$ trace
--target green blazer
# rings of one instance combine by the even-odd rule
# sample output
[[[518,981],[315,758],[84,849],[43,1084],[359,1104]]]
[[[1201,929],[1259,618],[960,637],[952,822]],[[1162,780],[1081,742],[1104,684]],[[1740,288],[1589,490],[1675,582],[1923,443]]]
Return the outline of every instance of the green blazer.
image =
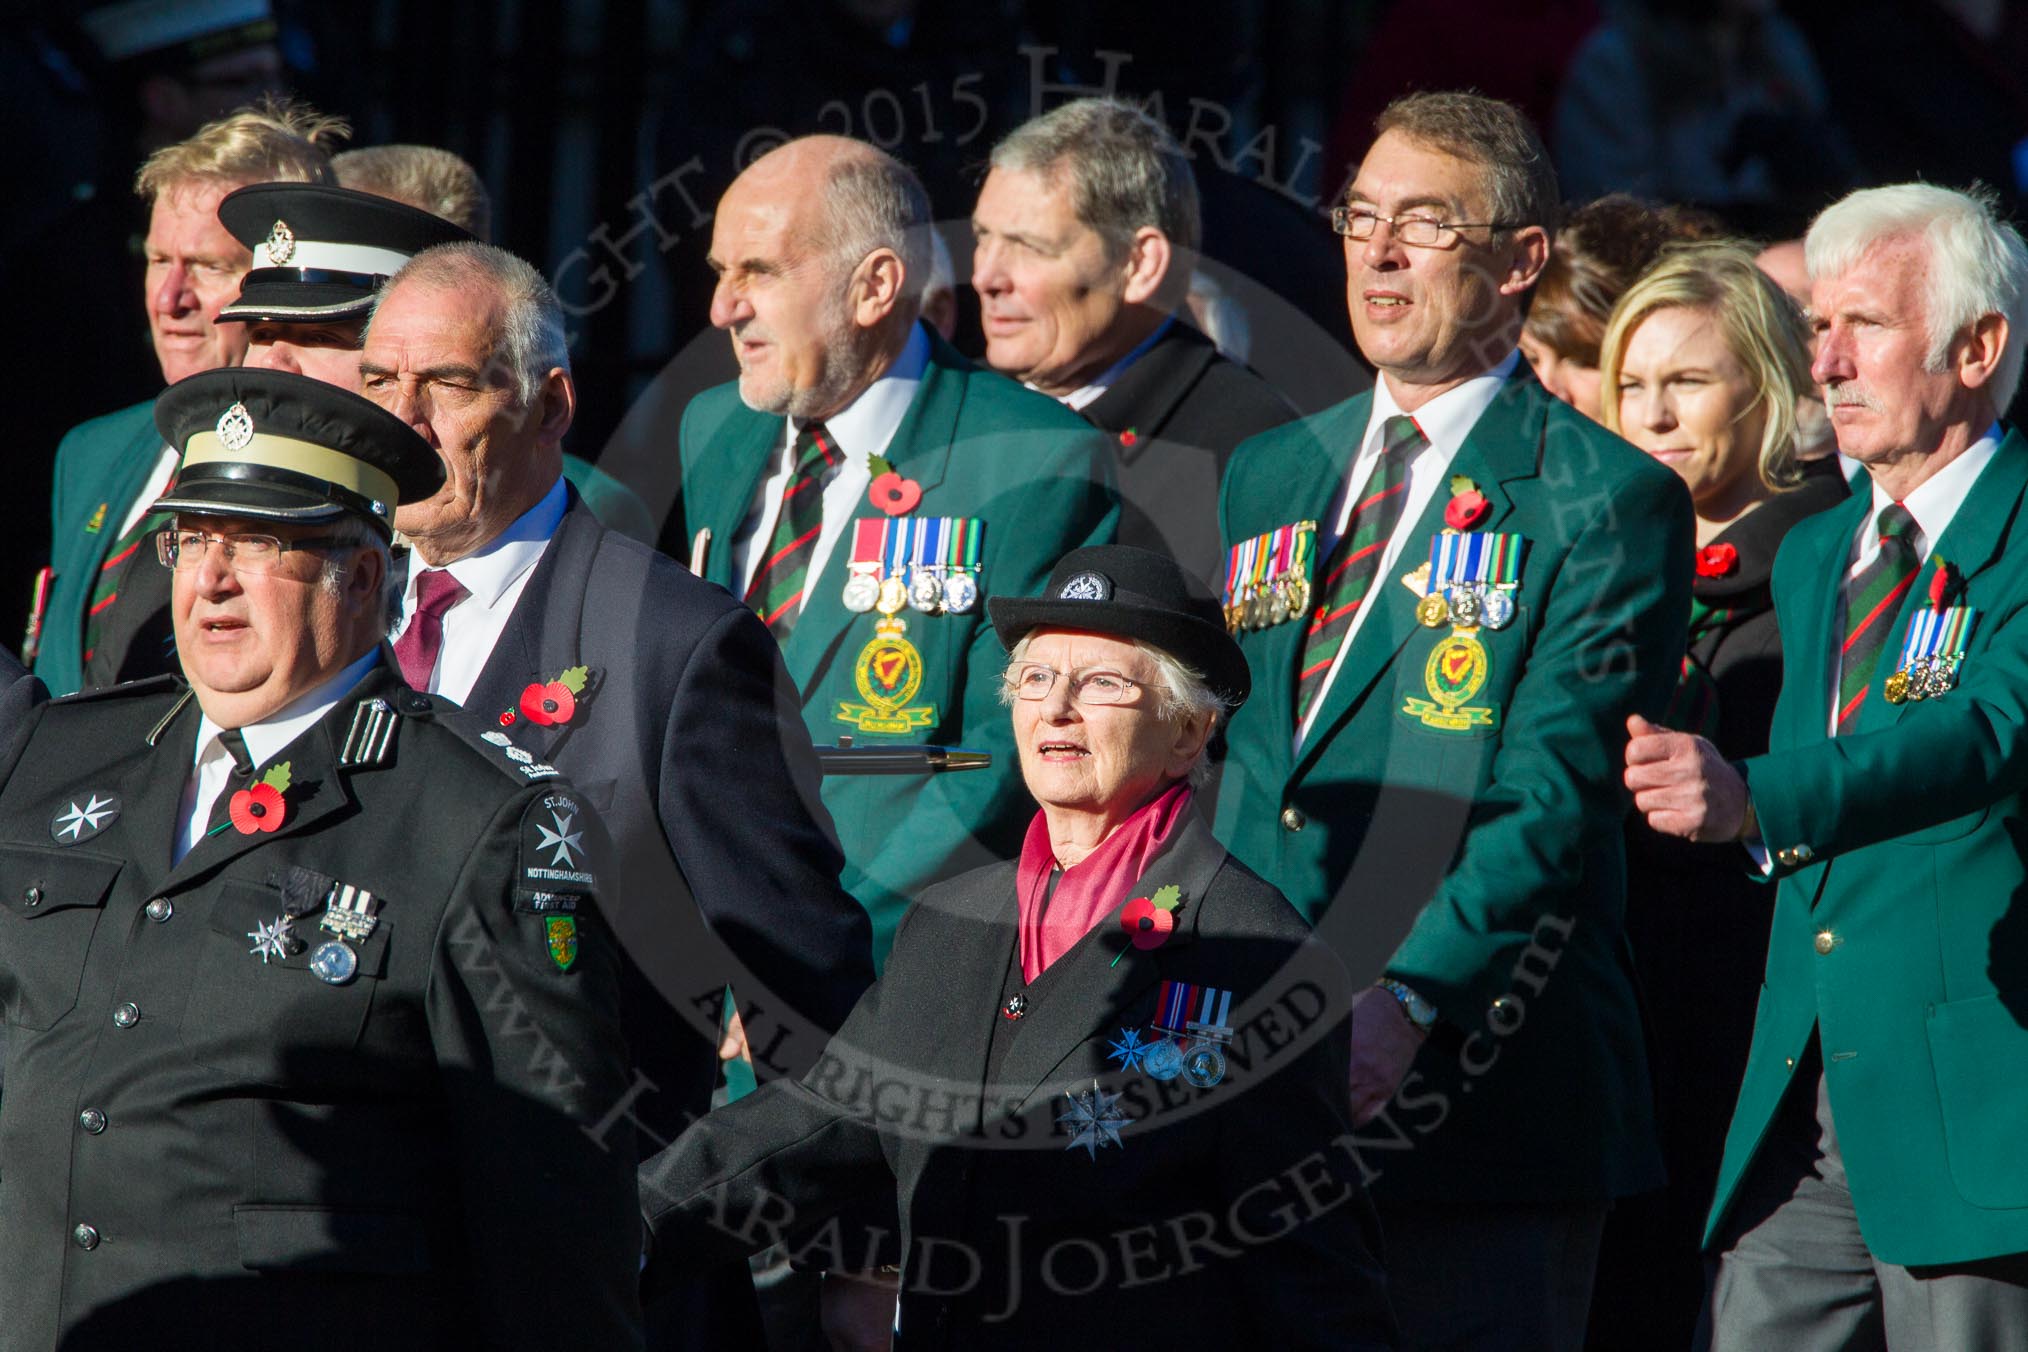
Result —
[[[1839,644],[1838,595],[1853,538],[1871,508],[1871,490],[1794,528],[1779,552],[1772,582],[1787,671],[1766,755],[1743,762],[1764,841],[1775,854],[1779,885],[1755,1033],[1709,1219],[1706,1242],[1715,1241],[1814,1029],[1818,1030],[1833,1114],[1863,1238],[1877,1260],[1903,1265],[1951,1264],[2028,1250],[2028,1014],[2028,807],[2028,535],[2021,519],[2028,480],[2028,439],[2010,429],[1907,594],[1853,734],[1829,737],[1831,650]],[[1938,556],[1963,576],[1962,603],[1977,609],[1958,686],[1939,698],[1891,706],[1883,696],[1911,616],[1924,607]]]
[[[64,436],[57,451],[51,507],[51,562],[54,578],[33,669],[55,697],[73,693],[81,687],[83,628],[95,580],[126,515],[157,462],[164,443],[155,426],[152,399],[78,425]]]
[[[1660,714],[1684,650],[1693,532],[1688,496],[1677,476],[1545,394],[1524,368],[1507,382],[1457,453],[1450,474],[1472,478],[1491,508],[1475,530],[1523,535],[1528,542],[1512,624],[1479,631],[1484,683],[1463,705],[1483,712],[1459,731],[1427,724],[1417,711],[1435,704],[1437,649],[1453,630],[1421,627],[1404,575],[1427,561],[1451,494],[1440,486],[1388,573],[1301,749],[1292,750],[1294,690],[1304,627],[1299,620],[1241,634],[1256,692],[1233,720],[1216,824],[1233,853],[1284,891],[1345,957],[1356,980],[1391,974],[1436,1004],[1441,1019],[1388,1113],[1365,1129],[1376,1196],[1480,1203],[1595,1201],[1654,1187],[1661,1179],[1640,1019],[1625,936],[1621,761],[1628,713]],[[1241,444],[1222,484],[1221,529],[1226,545],[1331,511],[1368,422],[1370,394]]]
[[[849,526],[813,583],[784,653],[813,740],[823,745],[849,734],[857,744],[930,742],[986,750],[994,757],[990,769],[933,775],[828,777],[821,790],[847,858],[841,881],[872,917],[875,963],[883,964],[901,913],[922,887],[1015,853],[1035,808],[1023,785],[1000,679],[1007,655],[987,617],[987,595],[1037,595],[1059,557],[1077,547],[1113,541],[1119,512],[1106,443],[1076,412],[973,364],[933,335],[926,373],[885,455],[895,470],[923,488],[915,516],[980,518],[984,523],[978,602],[968,614],[928,615],[905,608],[906,639],[920,656],[920,687],[905,701],[921,725],[899,734],[865,733],[845,712],[870,702],[860,686],[879,615],[846,610],[841,598],[853,544]],[[735,591],[730,545],[774,462],[785,431],[782,417],[752,412],[731,383],[700,394],[685,410],[679,439],[688,530],[711,529],[703,576]],[[882,516],[871,503],[861,503],[853,518]]]

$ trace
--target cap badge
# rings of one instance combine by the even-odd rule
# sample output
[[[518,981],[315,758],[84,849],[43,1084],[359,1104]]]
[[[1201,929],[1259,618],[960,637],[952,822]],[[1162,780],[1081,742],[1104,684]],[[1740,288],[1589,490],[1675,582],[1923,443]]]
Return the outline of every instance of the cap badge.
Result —
[[[284,220],[277,219],[266,239],[264,247],[271,265],[283,265],[292,257],[296,242],[295,236]]]
[[[223,413],[216,424],[216,432],[222,444],[229,450],[238,451],[245,449],[252,441],[255,430],[252,418],[243,403],[236,402]]]
[[[1074,575],[1064,583],[1059,592],[1058,599],[1102,602],[1110,599],[1112,589],[1110,581],[1102,574],[1087,571]]]

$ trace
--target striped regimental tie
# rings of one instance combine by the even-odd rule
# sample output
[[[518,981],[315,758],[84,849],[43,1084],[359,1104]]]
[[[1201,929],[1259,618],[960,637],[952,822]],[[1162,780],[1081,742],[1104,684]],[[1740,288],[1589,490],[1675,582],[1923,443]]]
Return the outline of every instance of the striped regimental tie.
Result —
[[[153,535],[171,524],[171,515],[167,513],[144,512],[131,528],[115,540],[95,580],[91,603],[86,614],[82,651],[83,661],[89,662],[97,648],[106,614],[118,602],[119,588],[125,567],[137,552],[144,548],[153,551]],[[172,475],[160,493],[165,496],[174,489],[176,475]],[[145,559],[140,566],[153,566]]]
[[[1903,598],[1920,567],[1914,544],[1916,524],[1911,514],[1897,502],[1880,509],[1877,524],[1880,552],[1856,577],[1848,577],[1844,585],[1847,632],[1841,649],[1836,726],[1839,734],[1852,731]]]
[[[1318,594],[1322,597],[1304,639],[1297,680],[1295,719],[1299,729],[1350,629],[1362,601],[1377,579],[1383,555],[1406,504],[1412,460],[1430,444],[1412,417],[1397,414],[1384,422],[1381,455],[1330,559]]]
[[[744,600],[760,616],[781,645],[786,645],[800,612],[808,578],[809,565],[822,529],[822,494],[824,485],[843,461],[838,446],[820,423],[810,423],[800,431],[795,446],[795,466],[783,490],[777,518],[764,560],[754,574]]]

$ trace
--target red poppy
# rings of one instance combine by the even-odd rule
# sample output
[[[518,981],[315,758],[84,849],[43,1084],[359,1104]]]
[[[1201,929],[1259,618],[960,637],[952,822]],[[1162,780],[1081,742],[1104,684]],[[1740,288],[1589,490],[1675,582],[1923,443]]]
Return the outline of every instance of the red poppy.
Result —
[[[1720,543],[1701,548],[1696,552],[1696,576],[1708,578],[1728,577],[1738,568],[1738,549],[1730,543]]]
[[[286,804],[282,794],[271,784],[263,782],[236,792],[229,801],[229,817],[240,834],[277,831],[285,822]]]
[[[918,482],[904,478],[896,471],[890,470],[873,479],[869,489],[869,498],[872,504],[891,516],[903,515],[915,509],[921,500],[922,488]]]
[[[1137,445],[1139,439],[1137,429],[1130,428],[1118,433],[1118,442],[1122,447],[1131,448]]]
[[[1444,517],[1446,525],[1456,530],[1468,530],[1480,523],[1490,513],[1490,503],[1480,491],[1473,489],[1453,496],[1445,508]]]
[[[1154,949],[1162,945],[1174,928],[1175,918],[1173,911],[1156,907],[1151,899],[1144,897],[1130,900],[1122,910],[1120,924],[1128,934],[1134,947],[1144,950]]]
[[[546,683],[531,683],[523,691],[520,703],[520,712],[537,725],[549,726],[569,722],[576,710],[575,694],[561,682],[553,681]]]
[[[1955,570],[1950,564],[1940,563],[1931,580],[1928,596],[1930,607],[1937,609],[1943,609],[1955,587]]]
[[[498,717],[498,721],[501,726],[511,726],[516,720],[517,715],[514,710],[503,710]]]

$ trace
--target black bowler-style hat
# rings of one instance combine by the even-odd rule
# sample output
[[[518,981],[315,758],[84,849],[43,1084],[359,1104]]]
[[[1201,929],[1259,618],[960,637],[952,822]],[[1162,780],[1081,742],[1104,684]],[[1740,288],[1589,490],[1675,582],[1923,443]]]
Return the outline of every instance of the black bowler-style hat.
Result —
[[[1042,596],[1033,598],[998,596],[988,598],[988,612],[1004,645],[1010,649],[1032,630],[1048,627],[1079,630],[1144,641],[1204,673],[1210,687],[1237,707],[1251,694],[1251,675],[1243,652],[1228,631],[1221,606],[1208,590],[1167,556],[1129,545],[1083,547],[1064,556],[1055,567]]]
[[[332,186],[295,183],[264,183],[238,189],[221,200],[217,214],[228,231],[253,253],[253,267],[244,278],[239,296],[219,312],[219,321],[309,322],[364,317],[384,283],[415,254],[438,244],[469,241],[474,237],[460,227],[430,213],[378,195]]]
[[[366,519],[391,538],[394,507],[432,497],[445,480],[440,457],[411,427],[367,399],[326,382],[288,372],[254,368],[222,368],[195,374],[169,387],[155,402],[155,422],[163,438],[183,456],[170,489],[152,509],[289,522],[328,521],[349,511]]]

